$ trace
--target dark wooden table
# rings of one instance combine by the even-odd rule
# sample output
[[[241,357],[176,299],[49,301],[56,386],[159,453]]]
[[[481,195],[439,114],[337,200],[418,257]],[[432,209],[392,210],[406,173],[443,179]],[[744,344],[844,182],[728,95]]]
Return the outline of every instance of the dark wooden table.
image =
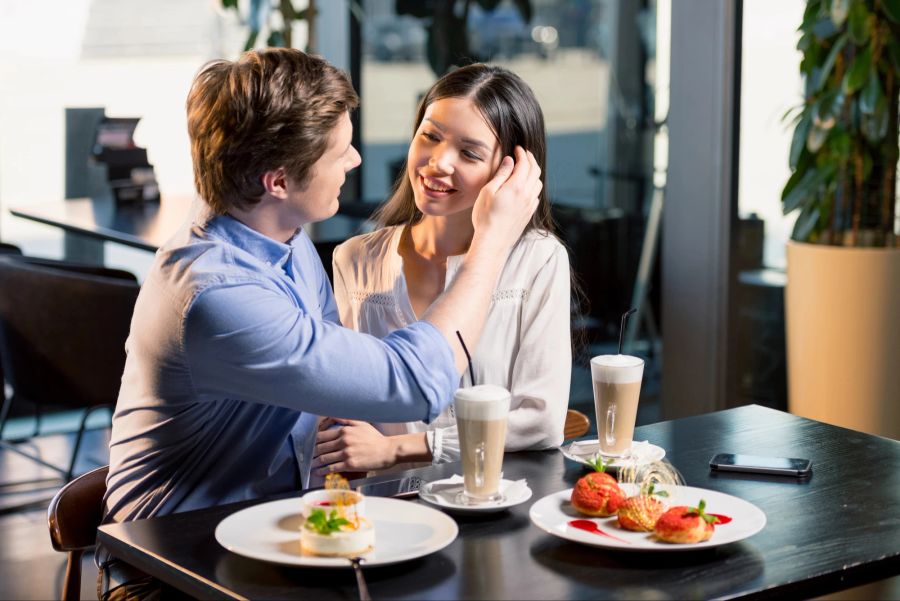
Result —
[[[532,500],[503,513],[478,518],[458,517],[459,537],[439,553],[398,565],[364,569],[373,599],[440,599],[745,598],[808,598],[900,574],[900,443],[751,405],[745,407],[640,427],[635,437],[663,446],[689,485],[716,490],[746,499],[766,511],[768,524],[761,532],[743,541],[711,549],[674,553],[615,552],[573,543],[545,534],[529,522],[528,507],[542,496],[571,487],[585,468],[566,459],[557,451],[506,454],[504,469],[506,478],[526,478],[534,492]],[[202,598],[356,599],[356,584],[351,570],[321,570],[273,565],[232,554],[217,544],[213,531],[222,518],[254,503],[243,503],[99,528],[99,540],[117,556],[191,594]],[[759,475],[715,475],[708,470],[709,458],[718,451],[812,458],[814,475],[808,480]],[[460,468],[452,464],[415,471],[429,479],[446,477]]]

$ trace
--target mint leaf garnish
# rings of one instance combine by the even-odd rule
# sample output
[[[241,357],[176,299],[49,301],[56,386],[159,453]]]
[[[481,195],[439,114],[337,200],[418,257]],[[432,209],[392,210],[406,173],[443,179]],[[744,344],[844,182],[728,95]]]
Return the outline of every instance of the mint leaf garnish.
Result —
[[[587,464],[594,468],[598,472],[605,472],[608,464],[604,464],[602,456],[598,454],[594,459],[586,459]]]
[[[332,510],[330,515],[327,516],[325,511],[321,509],[314,509],[307,519],[307,525],[320,534],[325,535],[330,535],[331,533],[339,531],[341,527],[350,524],[348,520],[339,516],[337,510]]]
[[[704,499],[701,499],[697,508],[689,508],[688,515],[697,515],[706,522],[710,524],[714,524],[719,521],[717,517],[706,513],[705,508],[706,504]]]

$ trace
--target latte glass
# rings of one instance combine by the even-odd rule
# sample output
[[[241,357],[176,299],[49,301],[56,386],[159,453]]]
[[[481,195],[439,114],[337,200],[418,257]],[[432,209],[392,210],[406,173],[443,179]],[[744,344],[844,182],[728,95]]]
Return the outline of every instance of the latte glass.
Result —
[[[602,355],[591,358],[591,367],[599,444],[603,456],[622,457],[630,454],[635,424],[644,365],[644,361],[637,357],[626,355]]]
[[[465,490],[456,499],[461,504],[473,505],[502,500],[502,495],[499,490],[510,401],[510,392],[502,387],[490,385],[480,385],[458,389],[454,396],[454,405],[458,428]]]

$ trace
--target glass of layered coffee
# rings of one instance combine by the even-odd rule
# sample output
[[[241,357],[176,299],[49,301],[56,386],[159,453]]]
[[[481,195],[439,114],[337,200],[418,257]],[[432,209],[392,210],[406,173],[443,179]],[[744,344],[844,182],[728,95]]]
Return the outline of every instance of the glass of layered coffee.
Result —
[[[464,481],[464,490],[456,497],[459,504],[473,505],[503,500],[499,490],[510,401],[510,392],[502,387],[490,385],[479,385],[457,390],[454,396],[454,406],[457,422]]]
[[[619,354],[595,356],[591,360],[591,367],[600,451],[603,456],[626,457],[630,454],[635,424],[644,365],[644,361],[637,357]]]

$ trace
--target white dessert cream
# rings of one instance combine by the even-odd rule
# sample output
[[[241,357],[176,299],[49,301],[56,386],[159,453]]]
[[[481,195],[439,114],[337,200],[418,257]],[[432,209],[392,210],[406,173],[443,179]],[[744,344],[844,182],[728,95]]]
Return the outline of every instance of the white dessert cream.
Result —
[[[350,491],[346,480],[335,474],[326,481],[326,489],[308,493],[302,497],[304,520],[300,533],[301,547],[304,554],[326,557],[353,557],[373,550],[375,541],[375,532],[372,523],[365,516],[365,501],[363,495],[357,492]]]

